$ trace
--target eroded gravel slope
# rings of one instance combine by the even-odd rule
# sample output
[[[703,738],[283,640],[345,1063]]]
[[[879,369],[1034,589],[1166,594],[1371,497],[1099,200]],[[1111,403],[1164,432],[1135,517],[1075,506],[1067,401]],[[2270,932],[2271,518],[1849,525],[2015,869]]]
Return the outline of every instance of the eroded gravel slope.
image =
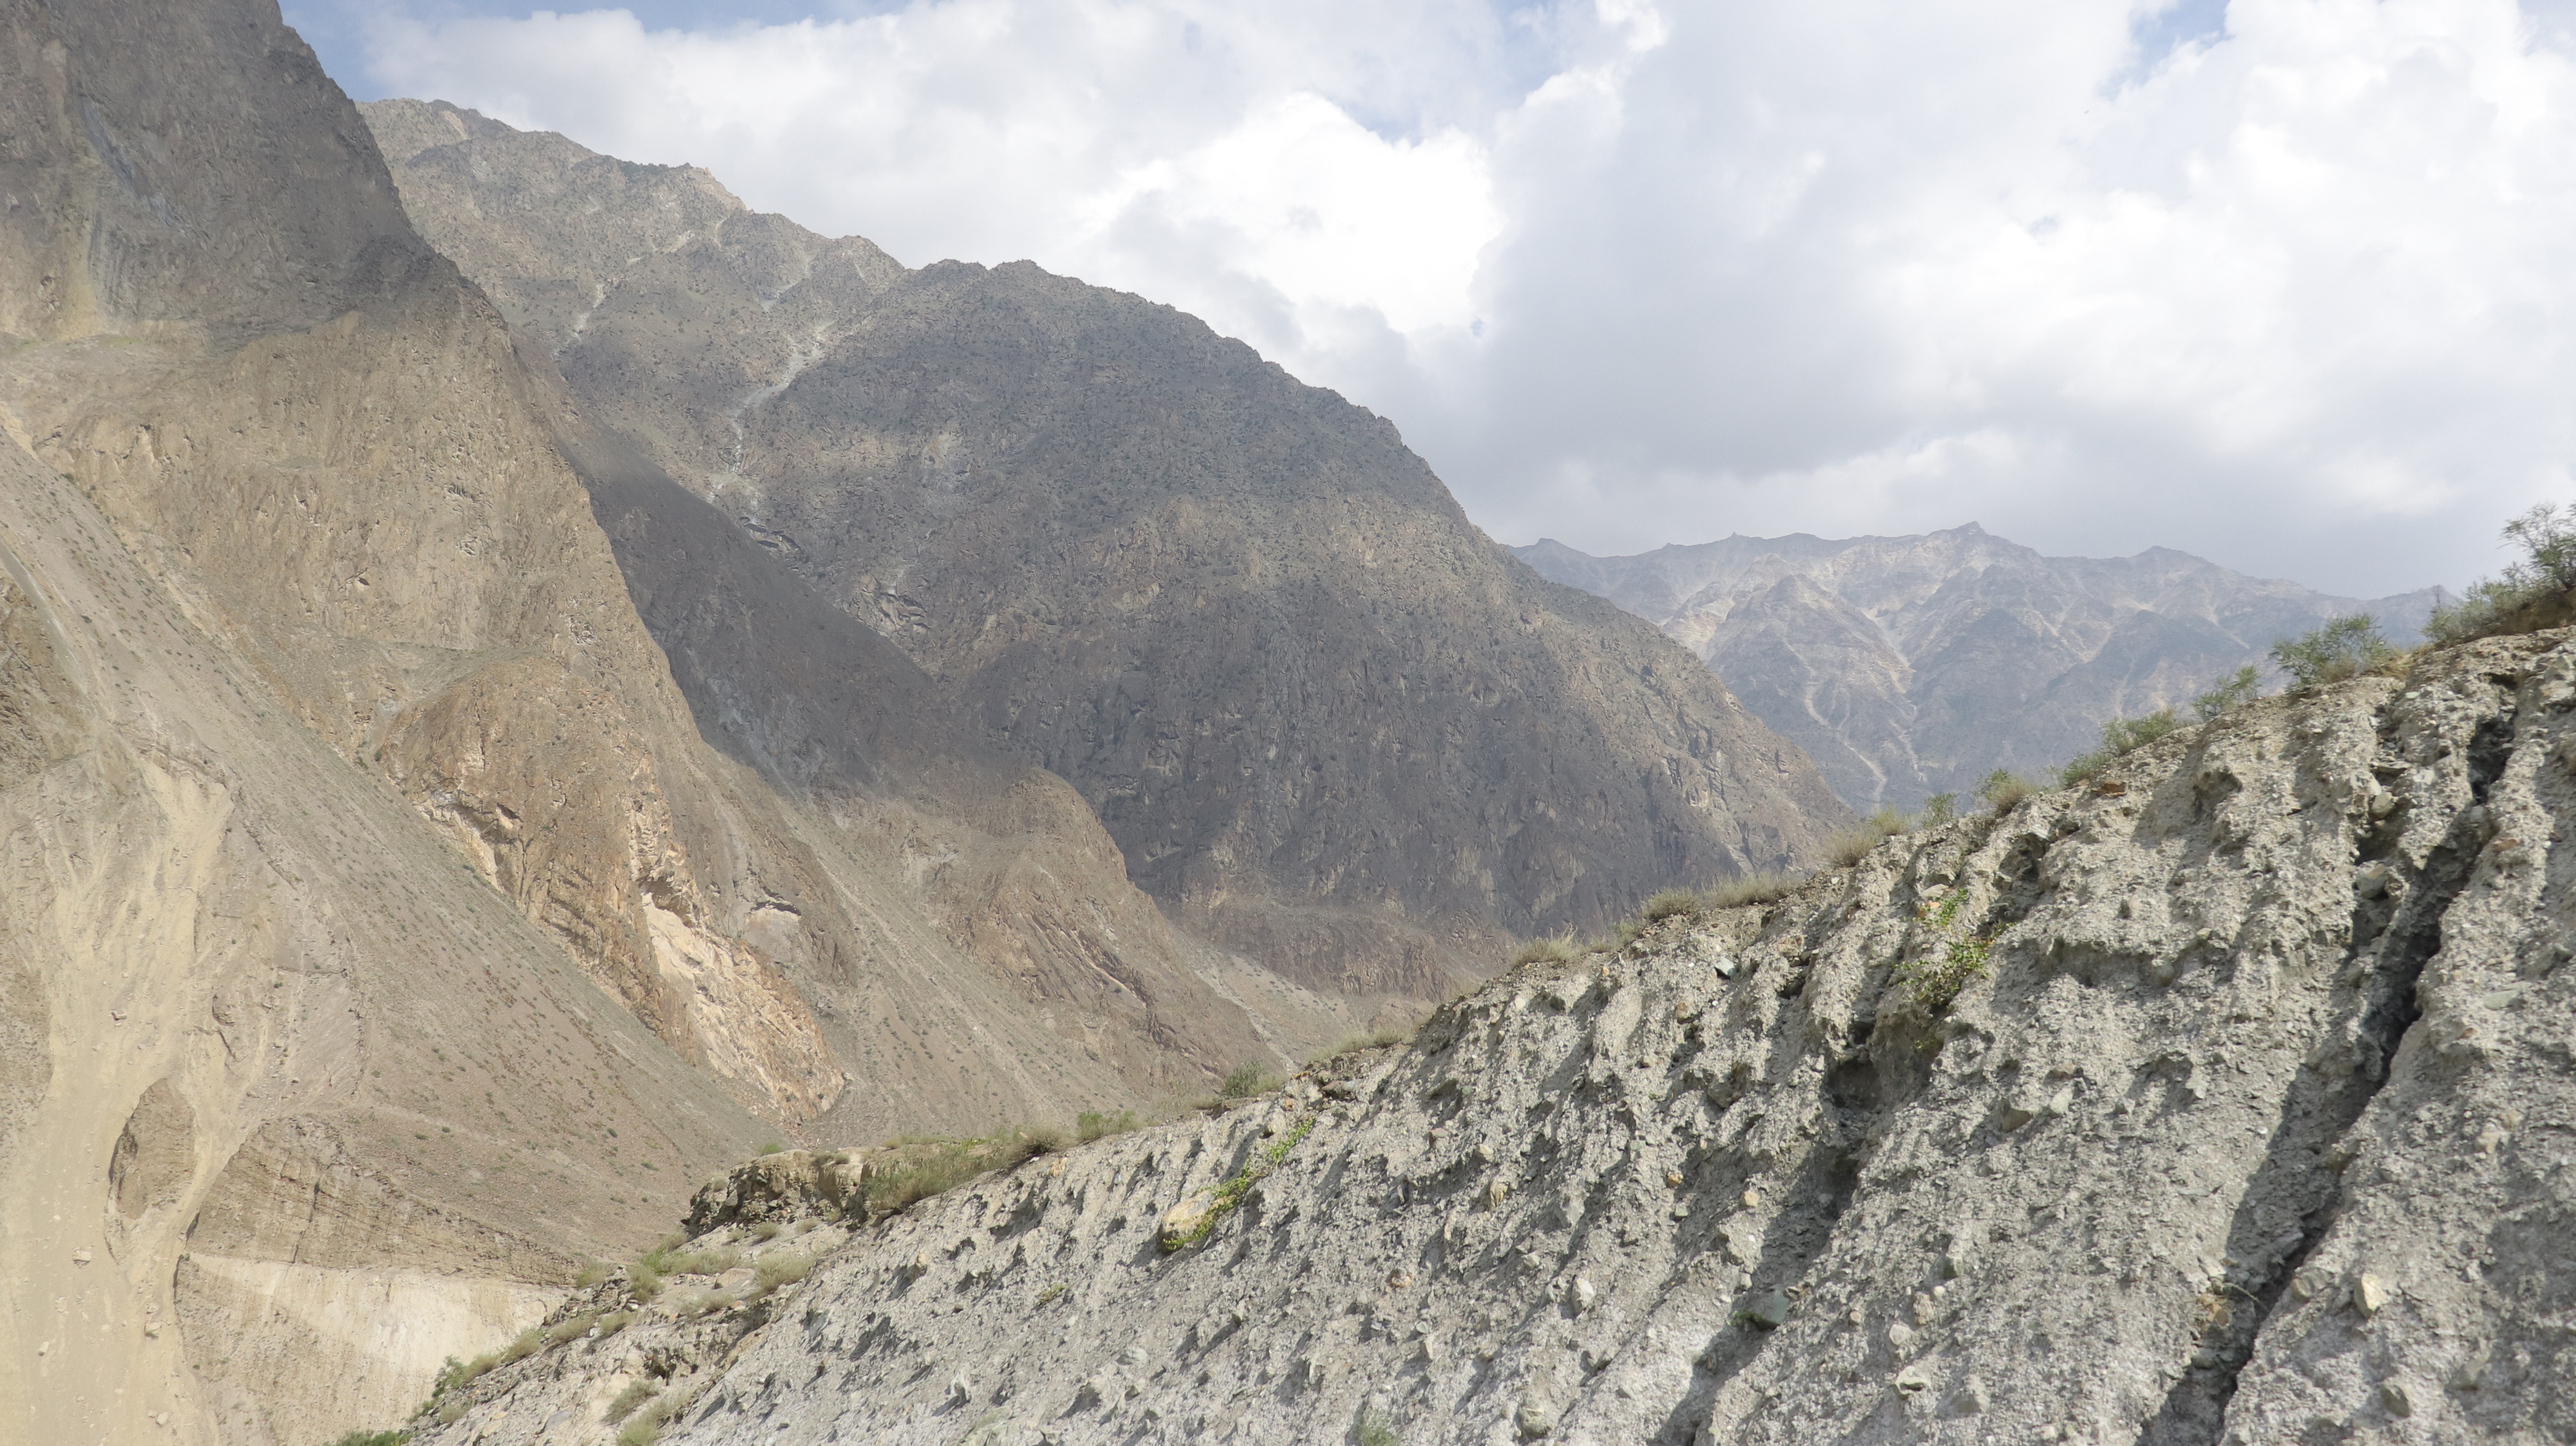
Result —
[[[1121,1137],[999,1175],[859,1230],[799,1287],[684,1329],[649,1309],[621,1335],[549,1349],[456,1395],[440,1444],[606,1438],[599,1406],[633,1379],[687,1401],[666,1441],[1342,1441],[1377,1420],[1403,1441],[2538,1441],[2576,1438],[2571,1265],[2569,862],[2554,855],[2575,790],[2576,647],[2559,634],[2478,644],[2299,700],[2273,700],[2135,754],[2096,786],[2035,797],[2007,815],[1902,838],[1771,908],[1661,924],[1623,955],[1515,971],[1439,1013],[1410,1047],[1297,1081],[1260,1107]],[[1165,1215],[1313,1120],[1312,1129],[1199,1247],[1163,1251]],[[1983,940],[1988,963],[1945,1008],[1915,981]]]

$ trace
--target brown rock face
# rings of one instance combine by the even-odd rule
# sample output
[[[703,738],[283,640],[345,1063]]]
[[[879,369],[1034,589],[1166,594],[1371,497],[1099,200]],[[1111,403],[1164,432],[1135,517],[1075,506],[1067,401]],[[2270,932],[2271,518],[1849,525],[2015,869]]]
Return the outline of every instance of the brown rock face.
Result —
[[[2392,639],[2410,639],[2439,600],[2438,588],[2374,600],[2330,597],[2284,581],[2251,578],[2166,548],[2123,559],[2051,558],[1969,526],[1923,536],[1844,539],[1735,537],[1626,557],[1596,558],[1548,540],[1514,551],[1547,577],[1595,593],[1656,624],[1702,657],[1757,716],[1811,754],[1837,793],[1854,808],[1914,808],[1934,792],[1968,793],[1996,767],[2038,775],[2097,744],[2101,723],[2182,704],[2247,663],[2267,666],[2269,645],[2355,611],[2377,616]]]
[[[758,544],[954,688],[990,738],[1073,783],[1107,826],[1134,877],[1184,928],[1329,990],[1434,992],[1489,963],[1502,937],[1600,925],[1655,888],[1807,861],[1840,810],[1807,761],[1647,628],[1520,568],[1476,531],[1389,424],[1283,372],[1174,310],[1020,266],[900,269],[862,241],[826,241],[733,204],[702,172],[633,166],[445,107],[390,101],[368,107],[416,222],[552,354],[587,415],[735,519]]]

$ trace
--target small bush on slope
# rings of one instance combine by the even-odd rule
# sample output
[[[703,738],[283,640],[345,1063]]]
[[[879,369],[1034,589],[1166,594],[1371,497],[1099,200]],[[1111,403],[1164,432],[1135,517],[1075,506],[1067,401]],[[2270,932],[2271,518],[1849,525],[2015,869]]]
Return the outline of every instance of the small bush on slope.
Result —
[[[2439,644],[2454,644],[2482,637],[2524,633],[2576,621],[2576,508],[2543,503],[2504,525],[2502,537],[2521,548],[2524,556],[2507,565],[2499,576],[2474,583],[2460,603],[2437,609],[2426,626],[2426,635]]]

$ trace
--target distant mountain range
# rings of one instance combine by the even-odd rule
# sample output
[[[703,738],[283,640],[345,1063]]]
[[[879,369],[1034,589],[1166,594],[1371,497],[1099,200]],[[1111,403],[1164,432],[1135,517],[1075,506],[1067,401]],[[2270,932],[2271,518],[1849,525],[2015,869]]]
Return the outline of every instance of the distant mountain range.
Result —
[[[1911,811],[1936,792],[1968,793],[1996,767],[2035,775],[2096,744],[2102,721],[2180,705],[2248,662],[2269,669],[2268,648],[2336,616],[2368,612],[2394,641],[2412,642],[2444,593],[2437,587],[2370,600],[2331,596],[2286,581],[2254,578],[2165,547],[2118,559],[2051,557],[1969,525],[1925,535],[1842,539],[1738,536],[1622,557],[1594,557],[1549,539],[1513,550],[1545,577],[1592,592],[1653,623],[1700,655],[1751,712],[1810,753],[1837,794],[1858,810],[1888,805]]]

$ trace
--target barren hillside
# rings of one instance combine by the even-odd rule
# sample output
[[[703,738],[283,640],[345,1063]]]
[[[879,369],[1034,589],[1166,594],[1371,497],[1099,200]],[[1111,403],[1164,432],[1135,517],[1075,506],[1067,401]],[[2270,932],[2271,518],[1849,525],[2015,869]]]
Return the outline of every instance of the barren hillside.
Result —
[[[868,1151],[767,1162],[700,1195],[700,1255],[646,1301],[630,1272],[564,1307],[570,1339],[440,1397],[422,1446],[605,1442],[621,1418],[661,1422],[664,1446],[722,1442],[1974,1442],[2540,1442],[2576,1433],[2576,1364],[2565,1323],[2576,1292],[2569,863],[2555,853],[2576,803],[2576,636],[2562,632],[2433,654],[2412,672],[2264,702],[2139,750],[2089,785],[1901,838],[1769,904],[1663,920],[1621,951],[1528,966],[1441,1010],[1402,1051],[1352,1054],[1248,1106],[1033,1161],[889,1216],[863,1206],[887,1158]]]
[[[1660,636],[1594,598],[1544,582],[1479,533],[1390,423],[1287,374],[1174,309],[1020,265],[901,267],[861,238],[829,240],[744,208],[703,170],[634,165],[442,104],[384,100],[366,107],[414,219],[554,361],[589,417],[671,478],[714,503],[767,552],[950,685],[995,744],[1072,782],[1100,815],[1138,881],[1182,928],[1319,990],[1437,997],[1528,934],[1598,928],[1660,887],[1809,862],[1843,811],[1808,763]]]

